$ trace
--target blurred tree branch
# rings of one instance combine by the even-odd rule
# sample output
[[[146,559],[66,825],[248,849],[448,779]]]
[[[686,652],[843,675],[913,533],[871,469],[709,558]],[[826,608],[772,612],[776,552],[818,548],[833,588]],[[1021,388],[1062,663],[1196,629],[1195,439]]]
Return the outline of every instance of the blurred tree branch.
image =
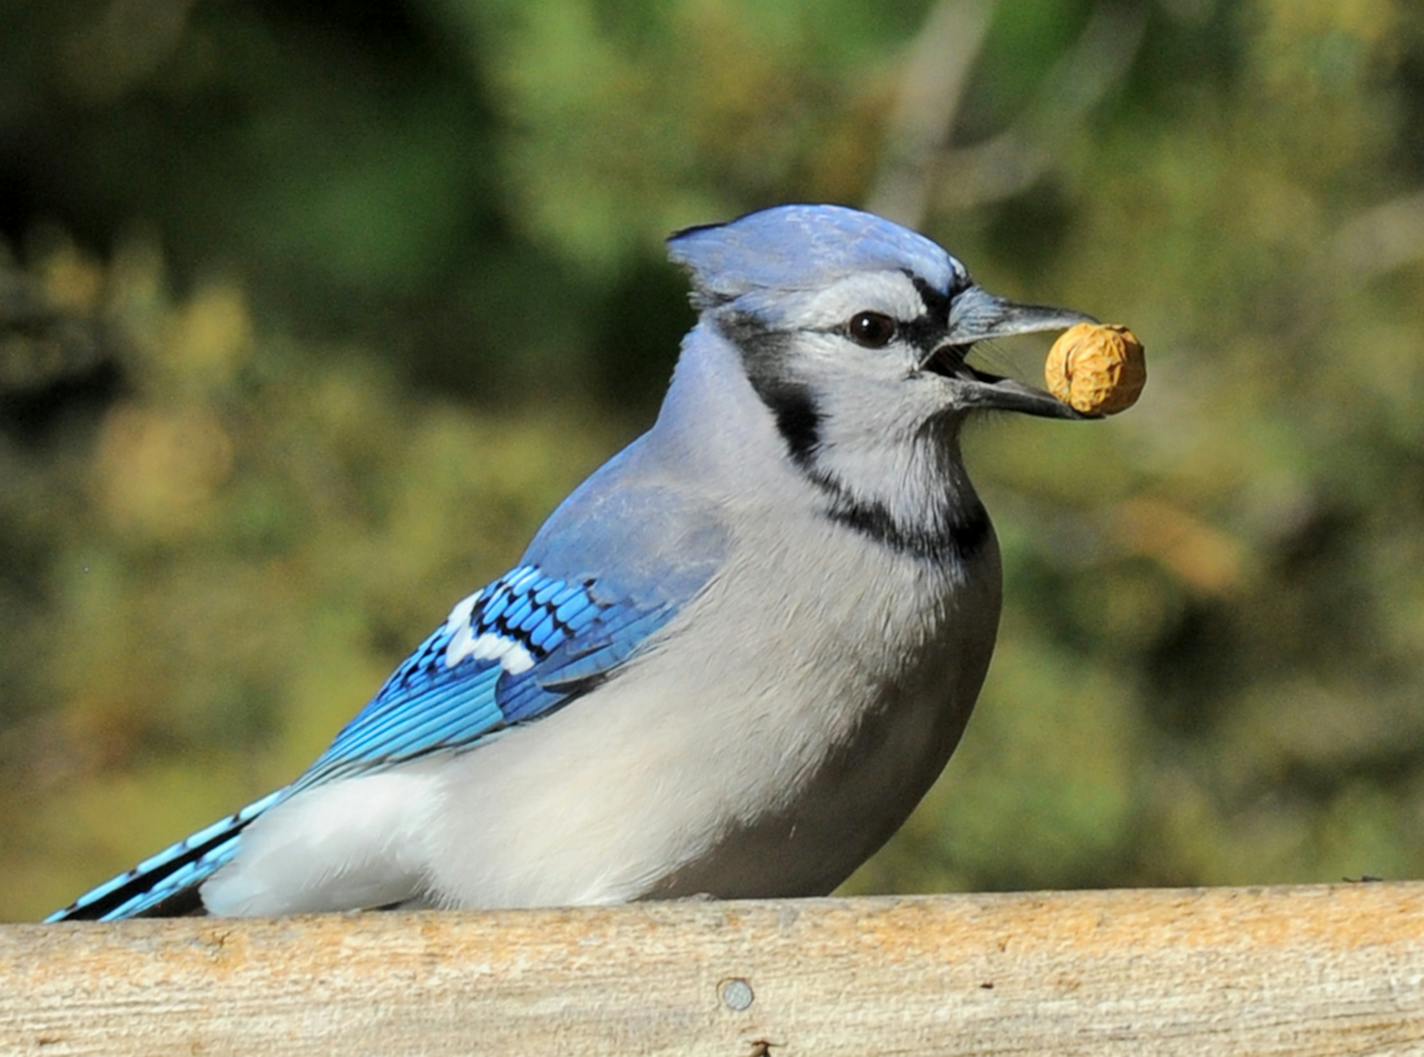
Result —
[[[921,225],[931,204],[962,210],[1013,196],[1033,185],[1054,165],[1060,148],[1079,134],[1084,119],[1126,74],[1144,41],[1146,8],[1114,1],[1098,4],[1076,42],[1048,71],[1028,107],[1013,124],[985,141],[960,147],[949,142],[970,73],[980,53],[995,5],[987,0],[944,0],[933,9],[912,49],[889,130],[885,165],[867,201],[869,209],[911,226]]]
[[[951,134],[962,103],[969,76],[978,57],[996,6],[993,0],[942,0],[932,9],[909,54],[886,138],[885,161],[867,200],[868,210],[912,227],[919,227],[924,217],[936,175],[935,154]]]
[[[1352,277],[1360,283],[1424,257],[1424,188],[1362,211],[1341,226],[1334,237],[1333,256],[1338,263],[1338,274]]]
[[[940,204],[962,209],[1006,198],[1026,190],[1053,166],[1059,149],[1077,136],[1088,113],[1099,104],[1128,71],[1142,43],[1146,21],[1146,8],[1112,2],[1098,5],[1074,46],[1050,68],[1031,104],[1014,124],[987,141],[962,147],[947,146],[935,163],[942,177],[937,182]]]

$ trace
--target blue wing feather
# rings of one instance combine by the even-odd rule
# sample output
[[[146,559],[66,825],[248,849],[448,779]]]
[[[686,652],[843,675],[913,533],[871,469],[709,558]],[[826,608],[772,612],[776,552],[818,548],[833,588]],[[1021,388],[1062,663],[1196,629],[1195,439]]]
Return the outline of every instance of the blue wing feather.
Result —
[[[233,857],[242,830],[258,816],[289,794],[285,788],[271,794],[172,845],[129,870],[81,896],[67,907],[50,915],[45,922],[79,919],[109,921],[130,917],[158,908],[198,884]]]
[[[383,768],[434,751],[464,749],[513,724],[533,720],[560,706],[625,660],[672,615],[674,608],[667,604],[647,606],[623,599],[596,600],[593,580],[570,583],[525,564],[496,581],[463,606],[409,658],[296,785],[303,788],[363,770]]]
[[[468,750],[511,726],[543,717],[591,688],[629,658],[675,613],[677,607],[667,602],[649,604],[597,593],[595,580],[569,581],[545,574],[533,564],[520,566],[466,601],[396,669],[376,695],[297,782],[196,833],[83,896],[45,920],[78,919],[116,920],[196,901],[192,891],[238,853],[242,830],[262,813],[301,790],[335,780],[379,770],[434,752]]]

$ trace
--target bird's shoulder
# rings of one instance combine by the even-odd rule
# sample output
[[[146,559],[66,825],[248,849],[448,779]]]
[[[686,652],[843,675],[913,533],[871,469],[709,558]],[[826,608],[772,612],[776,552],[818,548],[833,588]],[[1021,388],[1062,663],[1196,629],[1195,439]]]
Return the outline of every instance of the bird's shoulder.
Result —
[[[682,604],[695,595],[726,562],[732,537],[719,505],[653,433],[647,433],[610,460],[567,497],[547,520],[524,554],[524,560],[563,578],[599,580],[605,590],[649,603]]]

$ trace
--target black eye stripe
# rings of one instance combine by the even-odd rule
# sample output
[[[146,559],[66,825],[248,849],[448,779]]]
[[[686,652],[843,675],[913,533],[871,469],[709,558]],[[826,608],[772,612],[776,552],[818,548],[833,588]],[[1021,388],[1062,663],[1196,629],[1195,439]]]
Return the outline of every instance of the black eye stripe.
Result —
[[[901,336],[911,345],[926,352],[939,345],[943,340],[947,332],[947,324],[944,317],[925,313],[914,320],[901,325]]]
[[[969,285],[967,281],[960,281],[957,276],[955,284],[946,294],[936,290],[921,277],[910,275],[911,280],[923,303],[928,315],[947,322],[951,304],[955,296]]]

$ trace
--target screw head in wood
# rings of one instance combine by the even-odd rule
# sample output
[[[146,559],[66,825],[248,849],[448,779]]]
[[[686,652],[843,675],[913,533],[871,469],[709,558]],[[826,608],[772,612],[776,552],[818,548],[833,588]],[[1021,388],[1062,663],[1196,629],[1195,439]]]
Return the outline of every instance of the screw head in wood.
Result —
[[[746,1011],[754,1002],[754,993],[747,980],[740,978],[730,978],[722,982],[719,987],[722,1002],[730,1009],[737,1012]]]

